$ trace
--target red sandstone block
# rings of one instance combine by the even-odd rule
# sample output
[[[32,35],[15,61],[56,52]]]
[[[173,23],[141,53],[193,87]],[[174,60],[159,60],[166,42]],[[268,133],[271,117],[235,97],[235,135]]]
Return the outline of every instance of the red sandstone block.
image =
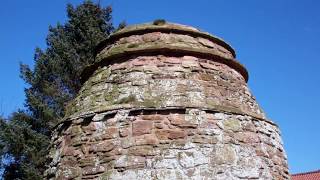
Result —
[[[123,149],[119,147],[118,147],[116,148],[115,148],[112,150],[108,152],[105,152],[101,155],[104,157],[110,157],[123,154]]]
[[[180,124],[184,122],[185,122],[185,115],[177,114],[170,114],[168,117],[169,121],[170,119],[171,124],[176,125]]]
[[[73,156],[77,154],[75,153],[77,153],[75,148],[74,147],[70,147],[66,146],[67,147],[64,147],[62,151],[61,156]]]
[[[159,141],[157,137],[153,134],[147,134],[145,135],[136,137],[135,142],[135,144],[139,146],[140,145],[155,145],[159,144]]]
[[[134,60],[132,63],[132,65],[137,66],[142,66],[148,64],[148,62],[141,60]]]
[[[70,146],[72,142],[72,140],[71,135],[67,135],[62,138],[62,142],[63,146]]]
[[[182,66],[186,68],[191,68],[200,67],[198,60],[198,58],[191,56],[183,56],[182,59]]]
[[[81,170],[83,170],[82,174],[85,175],[92,175],[104,172],[105,171],[105,167],[101,166],[88,166],[90,167],[86,167]]]
[[[254,132],[240,132],[236,134],[235,137],[238,141],[245,143],[251,144],[260,142],[260,140],[256,133]]]
[[[151,121],[139,120],[137,120],[133,122],[133,125],[132,130],[133,136],[139,136],[144,134],[148,134],[151,133],[152,128],[153,126],[153,122]]]
[[[111,66],[111,69],[112,71],[117,70],[126,69],[127,68],[127,64],[126,63],[123,63],[119,64],[115,64]]]
[[[155,134],[159,140],[178,139],[185,138],[187,136],[187,132],[183,130],[177,129],[165,129],[163,130],[157,130],[156,129]]]
[[[209,129],[219,129],[218,125],[217,124],[217,120],[207,119],[206,121],[202,121],[199,126],[200,128]]]
[[[127,128],[120,128],[119,133],[120,131],[120,137],[127,137],[130,133],[130,128],[126,127]]]
[[[168,138],[169,130],[156,130],[155,133],[156,137],[160,140],[168,140]]]
[[[196,74],[196,75],[195,79],[198,79],[204,81],[213,81],[214,79],[214,75],[205,73],[200,73]]]
[[[207,136],[204,135],[200,136],[196,136],[193,138],[193,142],[197,143],[210,144],[216,144],[218,141],[217,137]]]
[[[220,69],[216,66],[208,63],[200,63],[200,66],[207,69],[215,70],[219,70]]]
[[[145,34],[142,36],[142,40],[145,42],[153,42],[159,40],[161,36],[161,33],[159,32],[152,32],[154,33],[149,33]]]
[[[198,42],[203,45],[210,48],[215,48],[218,46],[216,44],[209,40],[204,38],[198,38]]]
[[[104,140],[108,139],[112,139],[118,137],[118,128],[116,127],[109,127],[107,128],[106,128],[105,132],[102,136],[103,141]]]
[[[177,129],[173,130],[169,130],[169,134],[168,138],[171,139],[177,139],[184,138],[188,135],[187,134],[185,131]]]
[[[90,152],[107,152],[112,150],[112,148],[113,150],[115,146],[113,142],[111,141],[104,141],[102,142],[98,143],[100,144],[91,145],[89,151]]]
[[[166,63],[175,64],[181,64],[182,60],[181,58],[171,57],[167,57],[165,58],[164,59],[165,64]]]
[[[266,151],[262,149],[263,148],[258,146],[255,150],[257,156],[265,157],[268,158],[269,156]]]
[[[243,125],[243,129],[246,131],[248,131],[255,132],[256,130],[256,129],[253,123],[249,122],[251,123],[247,123]]]
[[[163,129],[165,127],[163,123],[156,123],[154,124],[155,128],[159,129]]]
[[[165,67],[165,63],[164,63],[160,61],[157,61],[153,63],[158,67]]]
[[[129,152],[129,154],[136,156],[150,156],[155,155],[155,152],[153,146],[137,146],[130,148],[128,152]]]
[[[197,126],[198,125],[185,120],[185,115],[181,115],[177,114],[175,115],[170,115],[168,118],[170,121],[172,125],[178,126],[184,128],[196,128]]]

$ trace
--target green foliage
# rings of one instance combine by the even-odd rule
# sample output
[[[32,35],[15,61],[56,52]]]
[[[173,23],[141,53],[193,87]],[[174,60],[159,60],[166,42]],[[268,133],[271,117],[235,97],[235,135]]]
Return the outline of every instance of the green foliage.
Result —
[[[86,1],[76,7],[69,4],[67,6],[68,21],[64,24],[59,23],[54,27],[49,26],[49,32],[46,40],[47,44],[47,48],[43,50],[39,48],[36,48],[34,57],[35,65],[33,69],[22,63],[20,67],[21,76],[29,87],[25,89],[26,99],[26,110],[13,113],[9,120],[0,119],[0,152],[5,179],[42,179],[42,175],[45,169],[45,165],[48,160],[45,158],[48,153],[48,148],[51,131],[54,126],[64,115],[67,102],[71,100],[79,90],[81,86],[79,77],[81,72],[84,67],[94,62],[94,50],[97,44],[106,38],[114,29],[111,20],[111,13],[112,11],[110,7],[105,8],[90,1]]]
[[[118,26],[115,31],[118,31],[126,27],[127,25],[128,24],[124,21],[122,21]]]
[[[5,167],[4,176],[5,179],[15,179],[19,177],[27,177],[30,179],[38,179],[42,175],[39,173],[43,172],[46,159],[38,155],[42,155],[46,154],[47,148],[49,144],[49,137],[42,133],[41,132],[41,128],[33,122],[37,122],[33,118],[22,111],[19,111],[12,114],[10,121],[2,119],[0,119],[0,135],[1,139],[0,143],[2,158],[7,161],[9,157],[13,157],[13,161],[9,165]]]
[[[166,20],[162,19],[157,19],[153,21],[153,25],[160,25],[158,26],[166,24]]]

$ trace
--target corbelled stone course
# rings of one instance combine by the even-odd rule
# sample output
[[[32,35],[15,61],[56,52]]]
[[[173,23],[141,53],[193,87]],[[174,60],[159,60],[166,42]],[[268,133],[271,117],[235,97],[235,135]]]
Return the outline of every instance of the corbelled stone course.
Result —
[[[246,83],[248,78],[247,71],[235,58],[235,51],[222,40],[209,34],[187,26],[168,23],[156,23],[128,27],[116,32],[99,45],[97,53],[96,63],[86,68],[83,74],[83,86],[78,95],[67,107],[67,116],[57,125],[53,135],[50,155],[51,161],[45,175],[47,179],[289,179],[287,160],[278,128],[272,121],[268,120],[248,88]]]

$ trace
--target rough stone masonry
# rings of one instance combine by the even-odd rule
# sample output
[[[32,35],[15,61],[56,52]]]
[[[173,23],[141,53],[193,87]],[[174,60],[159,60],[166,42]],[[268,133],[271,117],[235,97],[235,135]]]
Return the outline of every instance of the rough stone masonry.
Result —
[[[159,21],[152,23],[127,27],[114,33],[98,46],[96,62],[85,69],[82,75],[83,86],[78,95],[68,106],[66,118],[57,125],[53,134],[50,155],[51,162],[45,174],[46,179],[131,179],[219,179],[223,180],[246,179],[289,179],[287,160],[277,125],[268,119],[256,102],[247,85],[248,74],[245,68],[236,60],[235,50],[221,39],[192,27]]]

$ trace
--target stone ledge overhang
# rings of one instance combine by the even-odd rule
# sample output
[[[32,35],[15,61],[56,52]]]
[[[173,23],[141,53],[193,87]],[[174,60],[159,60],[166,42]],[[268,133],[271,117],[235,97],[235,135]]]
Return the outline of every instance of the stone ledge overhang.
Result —
[[[153,55],[162,55],[173,54],[174,56],[181,55],[188,55],[197,57],[202,58],[206,58],[226,65],[234,69],[241,74],[244,78],[247,83],[248,79],[248,72],[242,64],[237,61],[233,59],[223,58],[213,51],[211,51],[204,49],[198,49],[186,47],[181,47],[169,45],[155,45],[155,46],[131,48],[124,48],[119,51],[115,50],[115,51],[110,50],[107,54],[102,54],[97,56],[98,61],[84,69],[81,76],[81,82],[84,83],[93,73],[98,67],[105,66],[111,64],[115,62],[119,59],[127,58],[132,56]]]
[[[183,25],[174,24],[170,23],[166,23],[162,25],[144,24],[129,26],[116,32],[112,34],[105,40],[100,43],[97,47],[96,52],[97,54],[95,63],[85,67],[81,74],[80,81],[83,83],[89,78],[98,67],[105,66],[116,62],[117,59],[125,58],[129,56],[164,54],[188,55],[207,58],[212,60],[218,62],[225,64],[234,69],[242,75],[247,83],[249,77],[248,72],[245,67],[234,58],[236,57],[234,49],[231,46],[221,39],[210,34],[206,32],[201,32],[195,28]],[[212,50],[203,48],[195,48],[182,46],[172,45],[156,42],[152,45],[137,47],[133,47],[123,46],[120,48],[111,48],[106,51],[106,53],[101,53],[107,46],[114,43],[118,40],[123,37],[127,37],[133,35],[142,35],[151,32],[176,33],[178,34],[189,35],[195,37],[200,37],[205,38],[225,48],[233,54],[233,58],[227,58],[222,56],[218,53]]]
[[[132,105],[128,104],[124,105],[121,105],[117,107],[110,107],[106,106],[105,108],[101,108],[94,111],[89,111],[83,112],[80,114],[74,114],[70,116],[64,118],[59,121],[55,126],[55,128],[61,124],[75,120],[79,118],[88,118],[92,117],[97,114],[103,114],[107,115],[111,114],[115,114],[119,111],[125,110],[130,112],[135,111],[142,111],[144,110],[149,111],[147,110],[156,111],[176,110],[197,109],[209,112],[215,112],[228,113],[238,115],[249,116],[258,121],[263,121],[270,124],[275,126],[278,127],[278,125],[271,120],[264,117],[255,113],[245,112],[236,108],[229,107],[225,106],[217,105],[213,107],[202,107],[204,108],[196,107],[184,107],[180,106],[160,107],[136,107]]]

